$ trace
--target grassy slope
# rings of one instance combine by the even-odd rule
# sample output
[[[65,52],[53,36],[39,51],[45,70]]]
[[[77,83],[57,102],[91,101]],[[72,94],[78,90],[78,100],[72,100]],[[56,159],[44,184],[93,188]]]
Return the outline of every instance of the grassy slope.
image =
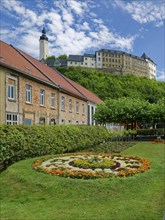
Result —
[[[50,176],[46,174],[38,173],[31,169],[31,165],[34,159],[27,160],[16,163],[1,174],[1,194],[2,198],[1,203],[1,220],[7,219],[22,220],[22,219],[27,220],[39,219],[48,220],[70,220],[77,219],[92,220],[96,219],[101,220],[136,220],[156,220],[162,220],[165,203],[164,196],[164,167],[165,163],[164,159],[165,146],[162,144],[155,145],[147,143],[139,143],[134,147],[130,148],[123,152],[123,154],[134,155],[147,158],[151,161],[151,168],[149,171],[142,174],[138,174],[133,177],[108,180],[101,179],[93,180],[80,180]]]

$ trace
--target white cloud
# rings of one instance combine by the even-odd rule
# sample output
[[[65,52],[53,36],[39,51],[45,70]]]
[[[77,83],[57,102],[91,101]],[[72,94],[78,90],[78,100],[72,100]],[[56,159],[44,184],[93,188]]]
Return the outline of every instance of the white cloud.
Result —
[[[160,70],[162,71],[157,70],[157,74],[156,77],[157,81],[164,81],[165,83],[165,70]]]
[[[83,12],[83,6],[82,8],[83,4],[82,2],[78,2],[74,0],[68,0],[68,2],[67,0],[68,4],[70,7],[76,14],[81,15]]]
[[[137,1],[137,0],[129,2],[124,1],[120,0],[115,0],[115,2],[113,4],[114,7],[118,7],[126,11],[131,15],[133,19],[141,24],[143,24],[153,22],[155,26],[159,27],[163,25],[165,18],[165,2],[164,0],[146,1]]]
[[[97,16],[91,9],[96,7],[96,5],[93,1],[89,0],[84,1],[68,0],[58,1],[54,1],[54,4],[50,8],[44,7],[45,1],[42,5],[40,0],[36,0],[40,6],[38,10],[33,9],[25,7],[24,1],[14,0],[2,0],[2,8],[11,14],[16,15],[17,19],[17,26],[13,27],[11,31],[11,35],[7,34],[9,33],[7,27],[3,28],[2,35],[2,40],[8,42],[13,41],[16,46],[34,56],[38,59],[39,49],[39,38],[41,34],[41,30],[44,24],[45,24],[49,41],[49,55],[53,55],[57,56],[61,54],[81,54],[86,51],[84,50],[106,48],[104,47],[131,51],[133,47],[133,44],[137,36],[128,36],[124,37],[112,31],[111,32],[102,19]],[[92,27],[94,28],[92,32]],[[39,11],[39,9],[43,9]]]

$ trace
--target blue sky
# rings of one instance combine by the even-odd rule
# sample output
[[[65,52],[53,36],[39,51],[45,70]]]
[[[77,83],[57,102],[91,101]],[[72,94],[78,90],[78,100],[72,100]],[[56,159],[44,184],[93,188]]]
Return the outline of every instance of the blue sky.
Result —
[[[144,51],[157,65],[157,80],[165,81],[165,65],[164,61],[165,37],[165,0],[0,0],[1,16],[0,18],[1,40],[20,48],[39,60],[39,39],[43,26],[45,26],[49,40],[49,55],[59,56],[61,54],[76,54],[93,53],[97,50],[102,49],[112,49],[125,51],[141,57]]]

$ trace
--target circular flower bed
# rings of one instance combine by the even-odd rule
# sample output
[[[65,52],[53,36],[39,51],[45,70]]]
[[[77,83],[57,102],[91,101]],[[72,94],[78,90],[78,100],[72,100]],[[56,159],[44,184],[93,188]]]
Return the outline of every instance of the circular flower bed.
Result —
[[[143,172],[150,168],[149,162],[145,159],[132,156],[127,156],[110,154],[82,153],[77,153],[79,154],[65,155],[59,157],[51,158],[45,158],[34,162],[33,167],[36,171],[47,173],[51,175],[55,175],[64,177],[79,178],[89,179],[94,178],[100,178],[119,177],[123,177],[132,176],[139,172]]]

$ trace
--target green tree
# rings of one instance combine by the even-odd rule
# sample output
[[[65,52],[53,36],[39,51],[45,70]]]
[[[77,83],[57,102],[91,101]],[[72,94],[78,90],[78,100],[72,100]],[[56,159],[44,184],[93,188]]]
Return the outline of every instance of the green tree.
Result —
[[[54,55],[50,56],[49,56],[45,59],[48,60],[55,60],[56,59]]]
[[[113,99],[109,99],[104,102],[106,103],[102,103],[97,107],[96,112],[94,117],[97,122],[102,124],[109,123],[116,123],[121,125],[125,125],[126,127],[131,126],[131,130],[132,129],[136,128],[136,124],[147,123],[151,124],[161,122],[165,120],[165,111],[163,107],[163,102],[156,104],[157,103],[152,103],[152,104],[147,101],[138,99],[133,99],[129,97],[123,97],[125,98]]]
[[[67,60],[67,55],[65,54],[61,55],[57,58]]]
[[[90,90],[100,97],[102,100],[106,100],[107,98],[116,99],[124,97],[130,97],[134,99],[146,100],[147,101],[151,103],[157,103],[160,98],[165,97],[165,82],[157,82],[156,80],[152,80],[144,77],[137,77],[133,75],[130,74],[126,75],[115,75],[110,73],[108,74],[100,70],[78,67],[57,67],[58,70],[67,77],[73,80],[86,88]]]

